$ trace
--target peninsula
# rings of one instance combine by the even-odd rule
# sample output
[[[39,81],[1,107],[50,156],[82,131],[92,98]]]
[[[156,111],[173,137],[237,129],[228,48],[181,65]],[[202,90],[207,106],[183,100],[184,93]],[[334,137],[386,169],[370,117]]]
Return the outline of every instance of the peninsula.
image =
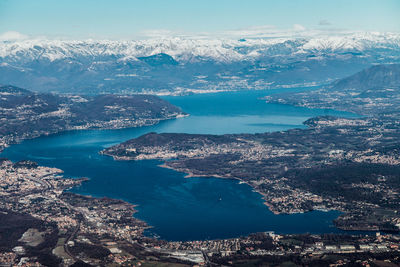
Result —
[[[147,237],[144,231],[151,226],[133,216],[136,211],[134,205],[121,200],[78,195],[67,190],[84,182],[87,178],[73,179],[63,177],[60,169],[42,166],[30,161],[12,162],[6,159],[0,159],[0,262],[8,265],[43,266],[174,266],[240,266],[244,264],[260,265],[267,262],[277,266],[287,264],[314,266],[363,265],[400,264],[399,231],[400,158],[399,154],[400,116],[393,104],[396,99],[392,90],[381,96],[387,99],[387,109],[365,117],[351,118],[317,117],[306,121],[307,129],[294,129],[282,132],[254,134],[208,135],[195,134],[151,133],[109,148],[101,152],[120,160],[135,160],[156,159],[165,161],[165,166],[195,176],[212,176],[241,180],[263,195],[267,205],[276,213],[290,213],[333,209],[345,212],[335,222],[337,227],[348,230],[369,230],[377,233],[356,235],[326,234],[280,234],[265,232],[227,239],[182,241],[170,242]],[[185,115],[179,109],[156,97],[142,96],[64,96],[35,94],[12,86],[3,89],[2,115],[5,123],[1,125],[4,145],[24,139],[71,129],[114,128],[152,124],[161,120]],[[47,128],[39,127],[44,118],[49,123]],[[21,126],[15,135],[9,134],[17,129],[17,125]],[[50,105],[55,98],[58,104]],[[66,109],[58,113],[61,106]]]
[[[56,133],[68,130],[87,129],[114,129],[132,127],[136,127],[155,124],[163,120],[176,118],[185,115],[179,108],[156,96],[146,95],[67,95],[44,93],[35,93],[27,90],[12,86],[0,86],[0,151],[10,144],[18,143],[22,140]]]
[[[146,237],[143,233],[149,226],[144,222],[133,217],[136,211],[133,205],[120,200],[79,195],[68,192],[69,188],[79,185],[87,179],[71,179],[62,176],[62,170],[38,165],[31,161],[12,162],[6,159],[0,159],[0,264],[7,266],[142,266],[191,266],[195,265],[216,266],[235,266],[251,262],[257,265],[268,262],[278,265],[290,263],[302,265],[357,264],[364,263],[371,264],[383,261],[399,264],[400,250],[399,246],[400,236],[391,234],[378,235],[342,235],[326,234],[322,235],[296,234],[283,235],[272,232],[257,233],[246,236],[228,239],[181,241],[170,242]]]
[[[282,99],[286,96],[293,101],[298,98],[298,104],[321,108],[335,108],[356,111],[369,116],[354,118],[319,117],[306,120],[307,129],[294,129],[282,132],[254,134],[216,135],[182,134],[167,133],[163,134],[150,133],[104,150],[103,154],[109,155],[119,160],[135,160],[154,159],[166,161],[163,166],[187,173],[191,176],[211,176],[238,179],[250,185],[264,197],[266,205],[275,213],[295,213],[316,210],[338,210],[345,213],[335,220],[336,227],[347,230],[377,231],[381,230],[398,232],[400,224],[399,210],[400,178],[400,159],[399,152],[400,129],[398,104],[400,100],[400,69],[398,65],[385,65],[371,68],[316,92],[312,91],[297,94],[297,98],[289,94],[272,97],[277,101],[286,103]],[[344,103],[355,96],[360,101],[349,100],[353,105]]]

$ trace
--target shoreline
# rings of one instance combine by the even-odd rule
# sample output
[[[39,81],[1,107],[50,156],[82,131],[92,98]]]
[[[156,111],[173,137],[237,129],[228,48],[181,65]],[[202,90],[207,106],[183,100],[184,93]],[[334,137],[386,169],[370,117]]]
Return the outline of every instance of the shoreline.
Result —
[[[261,197],[264,202],[263,203],[264,205],[268,207],[269,211],[270,211],[275,215],[282,215],[299,214],[311,211],[295,212],[286,213],[284,212],[280,212],[273,209],[273,205],[267,201],[265,194],[261,192],[254,187],[250,182],[242,180],[241,178],[235,177],[227,177],[219,175],[197,175],[193,173],[188,170],[179,170],[169,166],[164,162],[164,163],[157,165],[159,167],[174,170],[174,171],[186,174],[183,178],[208,178],[206,177],[212,178],[223,179],[238,180],[240,184],[245,184],[251,187],[252,191],[258,193]]]
[[[87,195],[79,193],[71,192],[70,190],[76,187],[77,187],[81,186],[83,182],[91,181],[89,180],[91,179],[86,177],[83,177],[79,178],[64,178],[67,179],[72,179],[77,180],[80,182],[75,185],[68,188],[63,189],[61,194],[68,194],[87,199],[90,201],[100,200],[109,201],[117,201],[129,208],[131,212],[130,217],[134,218],[135,220],[144,224],[145,225],[140,232],[139,236],[142,238],[145,237],[144,232],[146,230],[154,228],[154,226],[149,225],[147,222],[134,216],[139,211],[135,208],[139,206],[139,205],[130,202],[119,198],[115,198],[104,196],[103,197],[99,196]]]
[[[141,124],[129,125],[114,127],[103,127],[99,126],[85,127],[85,125],[81,126],[74,126],[59,130],[47,132],[37,133],[32,135],[28,134],[25,136],[19,137],[14,140],[10,142],[4,141],[0,146],[0,156],[3,151],[9,147],[13,145],[17,145],[26,140],[30,140],[38,138],[43,137],[71,132],[76,131],[101,130],[119,130],[133,128],[137,128],[151,126],[159,124],[160,122],[170,120],[182,118],[190,116],[191,115],[186,113],[182,113],[174,116],[175,117],[170,117],[155,119],[148,119],[145,123]],[[7,135],[2,137],[2,138],[7,137]]]
[[[280,212],[274,209],[274,205],[267,200],[266,194],[261,192],[257,189],[253,183],[240,179],[242,178],[235,177],[216,175],[211,174],[209,175],[201,174],[203,175],[197,175],[189,170],[180,170],[170,166],[165,162],[157,166],[169,169],[186,174],[183,178],[190,178],[199,177],[197,178],[206,177],[212,177],[222,179],[228,179],[239,180],[239,183],[244,183],[248,185],[252,188],[252,191],[258,193],[264,201],[263,203],[268,209],[270,211],[275,215],[288,214],[298,214],[306,212],[313,211],[312,210],[300,212],[301,211],[287,212]],[[136,160],[132,157],[123,157],[113,156],[102,151],[98,152],[103,155],[112,156],[114,160]],[[148,126],[146,125],[132,127],[105,128],[93,128],[96,130],[119,129],[126,128],[134,128],[144,126]],[[174,118],[167,118],[163,119],[159,119],[148,125],[153,125],[159,123],[163,120],[168,120]],[[123,201],[135,207],[138,205],[133,204],[128,201]],[[73,130],[79,130],[77,131],[86,130],[90,130],[90,128],[85,129],[70,129]],[[334,226],[338,229],[342,229],[341,228]],[[61,133],[65,131],[61,131],[57,133]],[[175,119],[179,117],[176,115]],[[131,215],[133,216],[136,212]],[[350,229],[353,230],[355,229]]]
[[[173,170],[174,171],[186,174],[183,178],[212,178],[223,179],[238,180],[240,184],[245,184],[251,187],[253,192],[257,193],[262,197],[263,203],[268,209],[271,212],[275,215],[284,215],[301,214],[310,212],[315,211],[329,212],[330,211],[337,211],[345,214],[346,211],[334,209],[325,210],[321,210],[317,209],[313,210],[293,212],[280,212],[274,209],[272,204],[267,201],[265,194],[258,190],[248,182],[236,177],[226,177],[218,175],[196,175],[191,172],[187,170],[179,170],[169,166],[165,162],[156,166],[160,167]],[[350,232],[354,232],[354,231],[362,233],[363,232],[377,232],[380,230],[377,228],[371,229],[363,228],[341,227],[336,226],[334,221],[339,218],[340,214],[337,218],[332,221],[335,228],[343,231]]]
[[[188,170],[179,170],[169,166],[165,162],[156,166],[160,167],[173,170],[174,171],[186,174],[183,178],[212,178],[223,179],[238,180],[240,184],[245,184],[251,187],[253,192],[258,193],[262,197],[263,203],[268,209],[271,212],[275,215],[288,215],[308,213],[308,212],[317,211],[327,212],[332,211],[336,211],[340,212],[344,214],[347,212],[346,211],[334,209],[324,210],[317,210],[319,209],[297,212],[280,212],[274,209],[272,204],[267,201],[265,194],[258,190],[248,182],[236,177],[226,177],[218,175],[196,175]],[[381,231],[377,228],[370,229],[366,228],[340,227],[335,224],[335,220],[340,217],[340,214],[337,218],[332,221],[334,228],[347,232],[360,232],[361,235],[364,232],[368,232],[375,233]]]

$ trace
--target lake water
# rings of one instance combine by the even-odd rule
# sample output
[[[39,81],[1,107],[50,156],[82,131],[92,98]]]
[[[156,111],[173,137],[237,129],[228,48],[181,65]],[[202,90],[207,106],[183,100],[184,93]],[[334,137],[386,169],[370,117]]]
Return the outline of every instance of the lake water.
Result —
[[[252,191],[251,187],[234,180],[211,178],[184,178],[184,174],[158,167],[161,162],[153,161],[121,162],[106,156],[102,156],[97,153],[107,147],[150,132],[175,132],[220,134],[227,133],[250,133],[285,130],[292,128],[304,128],[302,122],[311,117],[319,115],[331,115],[352,116],[351,114],[329,110],[319,110],[266,103],[259,98],[272,93],[290,91],[308,90],[308,88],[296,88],[271,91],[248,91],[173,97],[163,98],[180,107],[191,116],[174,120],[166,121],[154,126],[117,130],[100,130],[72,131],[25,141],[7,148],[1,155],[15,161],[26,159],[35,161],[42,165],[55,167],[65,170],[65,177],[89,177],[90,181],[71,191],[81,194],[122,199],[138,205],[135,216],[147,222],[152,228],[148,234],[154,234],[168,240],[186,240],[228,238],[263,231],[274,231],[280,233],[325,233],[342,232],[333,226],[332,220],[340,214],[335,211],[327,212],[315,211],[303,214],[285,215],[275,215],[264,205],[260,195]]]

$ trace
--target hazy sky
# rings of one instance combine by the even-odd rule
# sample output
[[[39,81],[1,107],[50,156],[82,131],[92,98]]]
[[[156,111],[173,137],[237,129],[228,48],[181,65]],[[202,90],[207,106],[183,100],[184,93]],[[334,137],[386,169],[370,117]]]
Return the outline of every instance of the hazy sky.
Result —
[[[149,37],[161,35],[203,35],[211,34],[218,35],[231,34],[235,37],[239,34],[259,33],[263,31],[303,31],[314,30],[335,31],[340,30],[363,31],[385,31],[400,32],[400,0],[244,0],[106,0],[0,0],[0,34],[11,31],[31,36],[39,36],[73,38],[100,38],[127,39]]]

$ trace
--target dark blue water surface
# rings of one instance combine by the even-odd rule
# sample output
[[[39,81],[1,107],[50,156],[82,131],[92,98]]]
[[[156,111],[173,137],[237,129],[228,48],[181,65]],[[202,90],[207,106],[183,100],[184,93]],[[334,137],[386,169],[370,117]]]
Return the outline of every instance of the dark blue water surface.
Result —
[[[226,133],[249,133],[286,130],[292,128],[303,128],[302,122],[311,117],[319,115],[334,115],[351,116],[351,114],[328,110],[319,110],[295,107],[286,105],[268,104],[259,99],[273,91],[245,91],[173,97],[165,97],[165,99],[180,107],[192,116],[163,122],[155,126],[117,130],[100,130],[72,131],[25,141],[7,148],[1,155],[15,161],[25,159],[30,159],[44,165],[63,169],[67,177],[89,177],[90,181],[71,191],[78,193],[100,197],[104,196],[121,199],[138,205],[136,216],[154,227],[150,232],[168,240],[183,240],[229,238],[261,231],[275,231],[281,233],[322,233],[341,232],[332,226],[332,220],[338,216],[339,212],[324,212],[316,211],[303,214],[285,215],[275,215],[264,205],[260,195],[252,191],[251,187],[234,180],[211,178],[184,178],[184,174],[158,167],[161,162],[153,161],[123,162],[97,154],[102,149],[149,132],[177,132],[221,134]],[[307,90],[307,88],[297,88],[292,91]],[[288,91],[290,89],[280,89],[272,92]]]

